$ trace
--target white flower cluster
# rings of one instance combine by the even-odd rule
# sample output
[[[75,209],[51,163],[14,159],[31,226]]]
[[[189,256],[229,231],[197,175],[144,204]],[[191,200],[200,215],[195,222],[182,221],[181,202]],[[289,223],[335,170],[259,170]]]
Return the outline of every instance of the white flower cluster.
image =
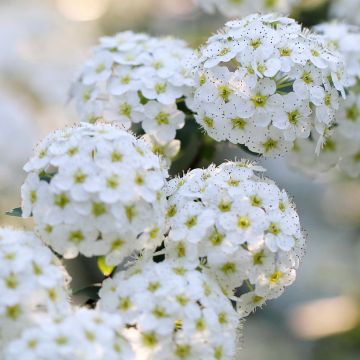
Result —
[[[169,233],[166,241],[167,257],[171,259],[182,259],[202,267],[204,272],[217,279],[221,287],[231,300],[236,301],[240,315],[245,316],[268,299],[276,298],[283,292],[284,288],[294,281],[298,265],[303,252],[305,240],[301,231],[298,215],[286,192],[281,190],[269,179],[257,176],[255,172],[264,170],[244,161],[224,163],[218,167],[212,166],[204,170],[198,169],[191,171],[182,178],[175,178],[169,182],[168,191],[169,198],[168,217]]]
[[[223,294],[218,286],[203,274],[179,261],[171,262],[165,261],[159,264],[151,262],[142,262],[124,272],[117,273],[114,277],[104,281],[98,305],[101,310],[120,314],[129,327],[137,334],[135,346],[138,359],[175,360],[182,359],[193,360],[217,360],[232,359],[235,353],[236,337],[236,331],[238,324],[238,316],[228,300]]]
[[[348,86],[354,85],[359,81],[360,75],[360,47],[359,43],[360,39],[360,31],[359,27],[343,23],[333,22],[331,23],[323,23],[313,28],[316,33],[324,37],[324,39],[330,49],[340,52],[344,57],[346,64],[346,73]]]
[[[21,330],[32,324],[38,319],[48,315],[63,314],[71,310],[68,300],[67,284],[71,280],[63,268],[58,264],[54,255],[32,233],[1,228],[0,233],[0,306],[0,349],[2,349],[5,343],[18,336]]]
[[[346,73],[350,86],[348,90],[347,98],[341,102],[336,117],[335,125],[330,131],[326,131],[320,139],[321,147],[319,150],[319,156],[313,153],[316,146],[318,135],[313,133],[309,139],[297,141],[289,158],[291,165],[310,175],[316,175],[320,172],[325,172],[336,167],[348,176],[357,177],[360,175],[360,102],[359,98],[360,92],[360,28],[344,24],[332,23],[325,23],[315,27],[315,31],[322,35],[325,39],[330,47],[340,51],[344,55],[346,62]]]
[[[297,0],[229,0],[194,0],[195,4],[201,8],[206,12],[212,14],[217,10],[222,14],[227,17],[231,17],[232,18],[247,15],[256,12],[268,12],[275,11],[283,13],[289,12],[291,5]]]
[[[133,354],[129,345],[123,337],[121,333],[123,322],[120,316],[115,314],[109,314],[91,310],[81,309],[65,317],[46,319],[36,326],[31,327],[25,330],[18,339],[12,342],[5,348],[3,360],[51,360],[55,359],[70,360],[129,360],[133,359]]]
[[[33,215],[37,231],[48,245],[66,258],[74,258],[80,253],[86,256],[105,255],[107,263],[116,265],[135,250],[146,248],[154,249],[161,243],[164,225],[164,214],[166,207],[166,200],[163,190],[167,173],[162,169],[159,158],[151,152],[146,143],[121,129],[109,124],[82,124],[78,126],[54,132],[40,143],[34,155],[23,168],[29,173],[22,188],[22,204],[23,216]]]
[[[332,0],[330,3],[330,13],[333,17],[350,22],[350,23],[360,25],[360,19],[358,15],[360,11],[360,2],[357,0]]]
[[[143,129],[148,136],[156,152],[165,156],[173,157],[178,149],[178,141],[174,141],[177,129],[184,127],[185,114],[177,108],[177,101],[190,93],[193,82],[192,76],[186,68],[186,58],[191,57],[193,52],[184,41],[168,38],[153,38],[146,34],[140,34],[127,31],[111,37],[105,37],[100,40],[100,45],[94,49],[93,56],[83,69],[80,76],[73,86],[73,93],[78,109],[83,121],[88,121],[92,123],[99,119],[119,123],[126,129],[130,128],[133,123],[141,123]],[[170,153],[165,151],[169,146],[173,149]]]
[[[228,140],[236,144],[245,144],[251,151],[268,156],[278,155],[291,148],[294,140],[309,137],[311,129],[322,134],[334,123],[335,115],[339,107],[340,92],[345,97],[344,62],[340,54],[328,48],[320,36],[303,29],[292,19],[271,14],[262,16],[255,13],[241,20],[228,22],[219,33],[211,37],[200,50],[198,69],[195,70],[198,80],[192,105],[193,110],[197,112],[196,119],[211,137],[218,141]]]

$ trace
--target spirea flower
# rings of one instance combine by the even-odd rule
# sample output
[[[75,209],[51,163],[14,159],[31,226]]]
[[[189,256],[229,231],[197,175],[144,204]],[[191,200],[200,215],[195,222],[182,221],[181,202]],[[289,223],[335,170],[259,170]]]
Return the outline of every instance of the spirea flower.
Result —
[[[334,126],[330,131],[325,128],[320,128],[318,133],[313,133],[309,139],[301,140],[296,142],[289,157],[289,162],[293,167],[297,168],[311,176],[315,176],[335,168],[347,175],[353,177],[358,177],[360,174],[360,103],[359,99],[360,69],[360,28],[344,24],[334,23],[325,23],[315,27],[315,31],[322,35],[329,46],[340,51],[344,56],[346,63],[346,74],[349,85],[347,98],[341,102],[336,117]],[[318,155],[313,153],[317,146]]]
[[[55,359],[70,360],[129,360],[133,359],[133,353],[130,346],[122,335],[123,322],[120,316],[116,314],[109,314],[93,310],[82,309],[63,317],[46,319],[36,326],[26,329],[19,338],[10,343],[4,351],[3,360],[16,360],[20,359],[33,360],[51,360]]]
[[[311,139],[300,140],[295,143],[293,148],[288,157],[288,162],[290,166],[298,170],[311,177],[318,177],[322,175],[329,175],[334,170],[351,177],[355,178],[360,176],[360,137],[353,136],[349,137],[344,135],[342,131],[343,125],[347,125],[345,119],[344,122],[339,124],[334,129],[323,136],[322,143],[318,154],[314,153],[316,149],[316,135]],[[357,100],[349,106],[358,107]],[[360,119],[357,120],[360,124]],[[349,99],[352,98],[350,94]],[[350,122],[351,120],[346,120]]]
[[[121,124],[125,129],[129,129],[133,123],[141,123],[144,131],[153,137],[164,146],[175,138],[176,130],[184,127],[185,114],[178,109],[176,104],[178,100],[189,94],[193,81],[192,77],[186,67],[186,58],[191,57],[193,52],[184,41],[168,38],[156,38],[143,34],[139,34],[128,31],[110,37],[100,38],[100,45],[94,49],[92,57],[84,67],[78,79],[73,86],[73,96],[75,100],[83,121],[95,122],[98,118]]]
[[[290,8],[293,3],[298,2],[295,0],[228,0],[194,0],[195,4],[201,8],[206,12],[212,14],[217,10],[222,14],[227,17],[237,17],[247,15],[256,12],[266,12],[277,11],[283,13],[289,12]]]
[[[0,349],[8,341],[18,336],[21,330],[30,325],[43,316],[65,313],[70,310],[67,288],[70,278],[51,252],[33,233],[4,228],[0,228],[0,235],[0,308]]]
[[[33,215],[36,225],[36,229],[47,244],[66,258],[74,258],[80,253],[86,256],[105,255],[107,264],[118,264],[135,250],[146,248],[155,248],[161,241],[164,225],[164,213],[166,206],[166,200],[162,190],[165,184],[166,173],[162,168],[159,158],[151,152],[146,143],[123,130],[109,124],[99,124],[95,125],[83,123],[79,126],[56,131],[40,143],[33,156],[24,168],[28,175],[22,189],[22,208],[24,216]]]
[[[245,316],[268,299],[276,298],[283,292],[284,288],[294,281],[299,261],[302,255],[305,241],[301,231],[298,215],[295,208],[285,191],[281,191],[272,180],[256,175],[263,168],[244,162],[226,162],[218,167],[212,166],[204,170],[200,169],[193,170],[181,178],[170,179],[168,186],[169,203],[167,212],[169,231],[165,244],[167,258],[182,259],[202,268],[204,272],[215,278],[226,294],[235,302],[241,315]]]
[[[157,263],[146,261],[138,264],[124,272],[119,272],[112,278],[105,280],[100,291],[100,299],[98,305],[101,310],[120,314],[129,327],[133,329],[130,333],[133,339],[138,358],[142,360],[158,359],[169,360],[187,359],[206,360],[232,359],[235,352],[236,334],[238,323],[238,317],[230,302],[223,294],[218,286],[205,275],[189,266],[178,261]]]
[[[251,151],[268,156],[281,155],[292,146],[294,140],[309,137],[311,130],[322,126],[331,127],[334,121],[336,112],[339,107],[340,93],[345,96],[344,62],[340,54],[328,48],[321,37],[301,28],[294,20],[272,14],[262,16],[255,14],[240,20],[228,22],[219,33],[211,37],[200,50],[198,67],[195,71],[198,80],[192,105],[193,110],[197,112],[196,119],[209,135],[217,141],[228,140],[236,144],[245,144]]]
[[[348,85],[355,85],[360,77],[360,31],[359,27],[343,23],[333,22],[331,23],[323,23],[314,27],[314,31],[320,35],[322,35],[326,42],[328,47],[343,54],[346,64],[346,74],[348,79]]]

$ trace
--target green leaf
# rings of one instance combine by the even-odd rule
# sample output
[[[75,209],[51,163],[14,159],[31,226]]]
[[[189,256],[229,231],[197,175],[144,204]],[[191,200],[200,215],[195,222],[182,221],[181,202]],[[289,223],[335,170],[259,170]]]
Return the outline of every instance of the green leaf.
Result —
[[[107,264],[104,256],[101,256],[97,258],[97,265],[99,269],[105,277],[106,276],[110,276],[114,270],[115,268],[115,266],[111,266]]]
[[[9,216],[18,217],[22,217],[22,211],[21,207],[18,207],[6,212],[5,214]]]

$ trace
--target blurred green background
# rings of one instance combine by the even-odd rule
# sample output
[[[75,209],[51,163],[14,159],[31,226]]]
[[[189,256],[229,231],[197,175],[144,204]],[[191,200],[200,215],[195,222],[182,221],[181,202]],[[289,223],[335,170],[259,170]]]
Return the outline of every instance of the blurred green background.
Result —
[[[73,109],[66,101],[70,83],[96,43],[99,36],[126,30],[143,31],[155,35],[171,35],[184,38],[193,46],[201,44],[226,21],[219,15],[207,15],[195,8],[191,0],[0,0],[0,213],[20,204],[19,189],[24,177],[21,169],[35,143],[50,130],[78,121]],[[243,347],[236,358],[244,360],[360,360],[360,182],[343,178],[329,179],[323,176],[316,180],[307,178],[289,168],[281,159],[269,161],[254,158],[268,169],[266,176],[272,178],[294,198],[305,230],[308,235],[307,253],[298,273],[297,282],[285,291],[284,295],[250,316],[244,324]],[[220,162],[231,159],[249,156],[236,147],[225,143],[215,145],[190,123],[180,134],[185,147],[171,172],[181,172],[197,157],[203,160],[196,165],[205,166],[211,161]],[[308,0],[296,8],[292,15],[306,25],[311,26],[329,18],[329,2]],[[95,267],[68,263],[69,268],[76,277],[75,289],[88,281],[101,278]],[[31,220],[25,221],[0,215],[0,224],[31,228]]]

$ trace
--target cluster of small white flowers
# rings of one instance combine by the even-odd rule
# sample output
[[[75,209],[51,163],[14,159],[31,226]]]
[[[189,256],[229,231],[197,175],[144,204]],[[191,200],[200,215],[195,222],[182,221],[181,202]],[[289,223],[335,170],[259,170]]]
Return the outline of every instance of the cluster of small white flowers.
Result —
[[[163,170],[158,156],[154,155],[145,142],[110,124],[82,124],[78,126],[56,131],[40,143],[34,155],[23,168],[29,173],[22,188],[22,210],[25,217],[32,214],[36,225],[36,230],[44,241],[65,258],[74,258],[80,253],[86,256],[105,255],[107,264],[116,265],[135,250],[146,248],[154,249],[161,243],[164,226],[164,213],[166,209],[166,200],[163,189],[167,172]]]
[[[347,98],[341,102],[336,117],[334,128],[330,131],[326,131],[320,139],[321,147],[319,150],[319,156],[313,153],[316,146],[318,135],[314,133],[309,139],[297,141],[289,157],[290,164],[295,167],[312,176],[317,175],[322,172],[327,172],[332,169],[337,168],[347,175],[357,178],[360,174],[360,102],[359,97],[360,91],[359,87],[360,81],[360,29],[354,26],[336,23],[325,23],[315,27],[315,30],[324,37],[329,46],[341,52],[344,56],[346,63],[346,73],[349,85]]]
[[[140,34],[127,31],[111,37],[100,38],[100,45],[94,49],[93,56],[85,66],[73,87],[72,95],[75,100],[83,121],[88,121],[92,123],[100,119],[121,124],[125,129],[129,129],[134,123],[141,123],[144,131],[151,136],[152,143],[156,151],[164,156],[168,154],[163,150],[172,142],[176,135],[176,130],[184,126],[185,114],[177,108],[177,100],[187,96],[191,90],[193,79],[186,67],[186,58],[191,57],[193,52],[184,41],[170,38],[153,38],[146,34]]]
[[[133,359],[133,353],[129,345],[121,333],[123,323],[120,316],[116,314],[109,314],[92,310],[80,309],[73,313],[63,317],[45,319],[39,324],[25,330],[18,339],[10,343],[4,351],[2,360],[17,360],[21,359],[32,360],[51,360],[55,359],[70,360],[129,360]]]
[[[357,0],[332,0],[330,3],[330,14],[334,17],[338,19],[345,20],[353,24],[357,24],[360,25],[360,19],[358,15],[360,11],[360,2]]]
[[[328,48],[322,38],[304,29],[292,19],[273,14],[263,15],[254,14],[241,20],[231,21],[217,34],[209,38],[208,42],[200,49],[199,64],[195,72],[198,77],[198,81],[191,106],[193,110],[197,112],[196,119],[209,135],[218,141],[228,140],[236,144],[244,144],[252,151],[269,156],[282,154],[292,146],[294,140],[309,137],[311,129],[322,134],[333,124],[339,105],[340,92],[345,97],[344,61],[340,54]]]
[[[360,31],[359,27],[343,23],[334,22],[330,23],[323,23],[314,27],[314,31],[323,37],[329,48],[342,54],[346,63],[346,67],[345,67],[347,79],[347,85],[352,86],[357,84],[360,78]]]
[[[37,238],[30,232],[1,228],[0,233],[0,306],[0,350],[5,343],[18,336],[21,330],[39,320],[44,316],[55,314],[63,314],[70,310],[68,299],[67,285],[70,278],[49,249]]]
[[[244,16],[256,12],[268,12],[275,11],[283,13],[289,12],[291,7],[296,0],[228,0],[194,0],[195,4],[201,8],[206,12],[212,14],[217,10],[218,11],[225,16],[233,18],[235,17]]]
[[[179,261],[156,263],[146,261],[140,263],[126,271],[118,273],[112,278],[105,280],[100,291],[100,298],[98,305],[101,310],[120,314],[124,320],[137,334],[135,346],[138,359],[174,360],[183,359],[209,360],[232,359],[235,353],[238,317],[235,311],[218,286],[205,275]]]
[[[284,288],[294,281],[299,261],[302,256],[305,240],[301,230],[297,211],[285,192],[281,190],[270,180],[256,175],[255,171],[264,171],[259,167],[243,161],[224,163],[218,167],[212,166],[204,170],[198,169],[191,171],[183,177],[170,180],[168,185],[169,205],[167,213],[169,230],[168,236],[165,244],[168,258],[183,259],[203,268],[204,272],[217,279],[221,287],[231,300],[236,301],[239,312],[244,317],[268,299],[276,298],[283,292]]]

